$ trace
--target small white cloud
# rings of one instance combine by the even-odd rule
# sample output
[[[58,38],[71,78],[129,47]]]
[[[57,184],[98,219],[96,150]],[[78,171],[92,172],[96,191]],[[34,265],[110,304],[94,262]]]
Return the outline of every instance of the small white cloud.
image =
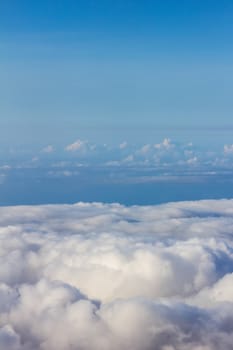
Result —
[[[227,154],[233,154],[233,144],[229,145],[224,145],[224,153]]]
[[[198,158],[195,156],[187,160],[187,164],[192,165],[196,164],[198,162]]]
[[[139,151],[139,153],[143,154],[147,154],[150,150],[151,149],[151,145],[149,144],[145,144]]]
[[[79,139],[80,140],[75,141],[74,143],[70,144],[65,147],[65,150],[68,151],[75,152],[73,151],[83,150],[85,147],[87,143],[87,141],[83,141]]]
[[[104,164],[107,166],[120,166],[121,164],[121,162],[120,161],[112,160],[114,161],[109,161]]]
[[[67,170],[63,171],[63,175],[66,177],[69,177],[73,175],[74,174],[70,171]]]
[[[127,147],[128,143],[125,141],[126,142],[122,142],[119,146],[120,149],[125,149]]]
[[[165,138],[162,142],[163,143],[157,144],[156,145],[155,143],[154,148],[159,149],[169,149],[175,146],[172,144],[170,139],[169,138]]]
[[[45,153],[53,153],[55,150],[53,146],[51,145],[47,145],[46,147],[42,149],[42,152]]]
[[[51,171],[51,169],[48,173],[49,176],[56,177],[70,177],[79,175],[79,172],[77,171],[64,170],[58,171]]]
[[[128,163],[130,163],[134,161],[134,156],[132,155],[131,155],[127,156],[127,157],[123,159],[123,162]]]

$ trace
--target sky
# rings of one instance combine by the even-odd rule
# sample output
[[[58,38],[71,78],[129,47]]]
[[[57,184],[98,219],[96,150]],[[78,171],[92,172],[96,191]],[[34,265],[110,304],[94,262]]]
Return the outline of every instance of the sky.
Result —
[[[0,2],[0,143],[2,147],[9,145],[13,147],[53,144],[57,146],[68,144],[80,138],[96,142],[154,142],[169,137],[188,142],[191,138],[198,142],[208,144],[223,143],[231,143],[233,127],[232,119],[233,101],[231,94],[233,87],[233,48],[232,44],[233,24],[233,4],[231,0],[147,1],[96,1],[92,0],[78,1],[65,0],[55,1],[9,1]]]
[[[39,0],[0,0],[0,308],[0,350],[142,350],[233,350],[233,243],[232,239],[233,215],[233,98],[233,0],[133,0]]]

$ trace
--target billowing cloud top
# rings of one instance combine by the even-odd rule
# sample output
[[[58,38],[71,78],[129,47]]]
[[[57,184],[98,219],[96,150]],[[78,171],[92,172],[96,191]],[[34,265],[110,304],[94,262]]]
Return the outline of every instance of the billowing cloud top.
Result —
[[[121,349],[134,350],[207,350],[232,349],[233,339],[233,200],[184,202],[155,206],[141,207],[137,206],[127,207],[118,204],[106,205],[100,203],[67,205],[25,206],[0,208],[0,349],[9,350],[66,350],[70,349],[85,350],[117,350]]]

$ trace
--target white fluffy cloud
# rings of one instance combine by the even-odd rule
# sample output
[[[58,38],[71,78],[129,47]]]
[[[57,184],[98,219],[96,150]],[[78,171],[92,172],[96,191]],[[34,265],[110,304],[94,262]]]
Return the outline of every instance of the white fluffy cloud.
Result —
[[[170,139],[169,138],[165,138],[161,143],[157,144],[154,145],[154,148],[159,149],[169,149],[175,146],[172,144]]]
[[[84,149],[87,143],[86,141],[78,140],[73,143],[66,146],[65,150],[67,151],[71,151],[71,152],[75,151],[82,150]]]
[[[25,206],[0,208],[0,350],[66,350],[70,349],[85,350],[117,350],[121,349],[134,350],[207,350],[232,349],[233,337],[233,200],[185,202],[154,206],[142,207],[138,206],[126,207],[118,204],[106,205],[100,203],[67,205]]]

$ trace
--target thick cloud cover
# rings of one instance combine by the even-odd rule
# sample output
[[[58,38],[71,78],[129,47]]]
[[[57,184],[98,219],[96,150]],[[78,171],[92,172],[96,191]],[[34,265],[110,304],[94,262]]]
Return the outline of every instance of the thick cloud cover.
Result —
[[[141,207],[137,206],[127,207],[118,204],[106,205],[98,203],[89,204],[7,207],[0,209],[0,350],[65,350],[69,349],[86,350],[203,350],[233,349],[233,200],[216,201],[184,202],[155,206]]]

